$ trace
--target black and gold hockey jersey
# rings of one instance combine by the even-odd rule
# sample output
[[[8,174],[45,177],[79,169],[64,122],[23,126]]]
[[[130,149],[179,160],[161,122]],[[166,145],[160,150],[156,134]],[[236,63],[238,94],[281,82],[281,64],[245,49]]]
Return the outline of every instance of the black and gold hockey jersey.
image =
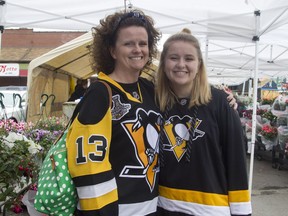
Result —
[[[220,90],[212,88],[212,100],[208,105],[195,108],[188,109],[187,99],[180,100],[169,113],[167,119],[165,119],[165,133],[163,139],[163,157],[164,163],[161,167],[159,183],[159,215],[172,216],[184,215],[211,216],[250,215],[251,209],[250,194],[248,190],[248,183],[243,138],[241,126],[238,114],[228,105],[225,93]],[[188,153],[189,131],[192,124],[194,128],[194,131],[190,148]],[[185,159],[187,154],[189,154],[190,161]],[[192,113],[196,113],[194,118]]]
[[[158,160],[158,143],[159,125],[156,123],[159,122],[160,115],[154,101],[154,88],[151,82],[143,78],[139,78],[138,83],[126,84],[120,84],[114,81],[103,73],[100,73],[97,79],[106,81],[112,89],[112,107],[109,106],[109,97],[106,86],[100,82],[92,83],[84,96],[78,117],[74,121],[69,132],[67,137],[68,157],[68,164],[72,178],[76,186],[79,198],[79,203],[77,207],[81,215],[122,216],[134,216],[155,215],[158,198],[158,175],[159,171]]]

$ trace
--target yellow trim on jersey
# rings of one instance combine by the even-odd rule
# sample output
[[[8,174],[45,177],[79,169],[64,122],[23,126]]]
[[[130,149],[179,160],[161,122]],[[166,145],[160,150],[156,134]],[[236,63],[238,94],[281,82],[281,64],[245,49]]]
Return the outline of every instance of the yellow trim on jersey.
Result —
[[[248,190],[241,190],[237,191],[231,191],[227,194],[229,194],[229,202],[250,202],[250,194]]]
[[[114,190],[102,196],[95,198],[87,199],[83,199],[79,200],[81,208],[81,210],[97,210],[102,208],[105,206],[118,200],[118,196],[117,189]]]
[[[126,92],[118,83],[102,72],[100,72],[98,76],[98,78],[106,81],[113,84],[115,86],[123,92],[124,92],[129,100],[132,101],[136,102],[141,103],[141,101],[135,98],[129,93]],[[140,86],[138,84],[138,86],[140,90]],[[140,91],[141,97],[142,99],[142,95]]]
[[[228,206],[228,196],[226,195],[219,194],[207,193],[196,191],[176,189],[166,187],[162,186],[159,186],[159,195],[168,199],[195,203],[207,205],[216,206]]]

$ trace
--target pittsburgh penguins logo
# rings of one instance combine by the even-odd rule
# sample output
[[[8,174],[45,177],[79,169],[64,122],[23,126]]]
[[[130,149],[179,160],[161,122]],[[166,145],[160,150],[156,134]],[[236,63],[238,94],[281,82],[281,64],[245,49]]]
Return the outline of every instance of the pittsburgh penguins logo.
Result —
[[[135,151],[135,155],[139,163],[134,165],[128,165],[123,168],[121,172],[120,177],[136,178],[145,178],[147,183],[149,186],[151,191],[154,190],[157,173],[159,170],[158,160],[159,146],[158,140],[159,136],[159,125],[156,124],[160,118],[159,114],[152,111],[147,112],[142,109],[138,109],[136,113],[136,119],[123,122],[122,125],[126,132],[129,136],[133,144]]]
[[[163,150],[166,151],[170,151],[174,153],[175,158],[179,161],[180,161],[186,151],[186,146],[190,135],[189,130],[191,130],[193,120],[192,117],[186,115],[182,119],[178,116],[173,116],[168,119],[165,124],[164,128],[166,137],[166,141],[163,145]],[[193,141],[200,137],[203,137],[206,133],[202,131],[198,129],[198,128],[202,121],[197,118],[195,121],[193,137]]]

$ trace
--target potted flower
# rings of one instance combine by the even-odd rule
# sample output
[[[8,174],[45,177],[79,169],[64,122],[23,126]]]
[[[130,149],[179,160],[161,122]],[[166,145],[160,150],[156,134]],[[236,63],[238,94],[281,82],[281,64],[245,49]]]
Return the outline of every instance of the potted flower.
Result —
[[[261,105],[272,105],[274,100],[275,99],[271,99],[265,98],[261,101]]]
[[[277,140],[278,132],[277,127],[275,127],[268,125],[264,125],[261,130],[259,134],[261,136],[261,140],[262,142],[265,146],[266,150],[271,150],[273,146],[277,144]]]
[[[17,123],[11,120],[0,120],[0,200],[0,211],[4,206],[4,211],[11,209],[16,213],[23,211],[21,207],[23,204],[21,199],[26,192],[30,190],[37,190],[37,178],[42,162],[51,146],[53,143],[63,131],[67,122],[65,118],[51,117],[39,121],[35,124],[31,123],[21,122]]]
[[[243,110],[242,113],[243,117],[247,119],[251,119],[250,120],[252,119],[253,110],[249,109],[250,110]]]
[[[265,118],[270,121],[270,124],[274,126],[276,124],[277,120],[277,116],[275,115],[269,110],[270,111],[265,112],[260,116],[263,118]]]

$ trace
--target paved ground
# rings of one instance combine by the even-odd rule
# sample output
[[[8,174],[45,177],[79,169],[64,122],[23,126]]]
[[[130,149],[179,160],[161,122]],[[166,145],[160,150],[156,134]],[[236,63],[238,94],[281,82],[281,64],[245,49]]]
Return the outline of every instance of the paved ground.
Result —
[[[272,167],[272,162],[267,157],[260,161],[256,159],[254,160],[252,184],[252,206],[253,216],[284,216],[288,215],[288,170],[286,165],[281,167],[283,169],[279,170]],[[248,156],[247,162],[249,168],[250,160]]]
[[[272,168],[272,162],[270,161],[271,157],[263,157],[263,160],[255,159],[253,168],[252,189],[252,200],[253,216],[288,216],[288,168],[285,166],[280,170]],[[6,216],[28,216],[28,213],[16,214],[9,212]],[[250,158],[251,157],[247,156],[247,166],[250,167]],[[3,215],[0,213],[1,216]]]

